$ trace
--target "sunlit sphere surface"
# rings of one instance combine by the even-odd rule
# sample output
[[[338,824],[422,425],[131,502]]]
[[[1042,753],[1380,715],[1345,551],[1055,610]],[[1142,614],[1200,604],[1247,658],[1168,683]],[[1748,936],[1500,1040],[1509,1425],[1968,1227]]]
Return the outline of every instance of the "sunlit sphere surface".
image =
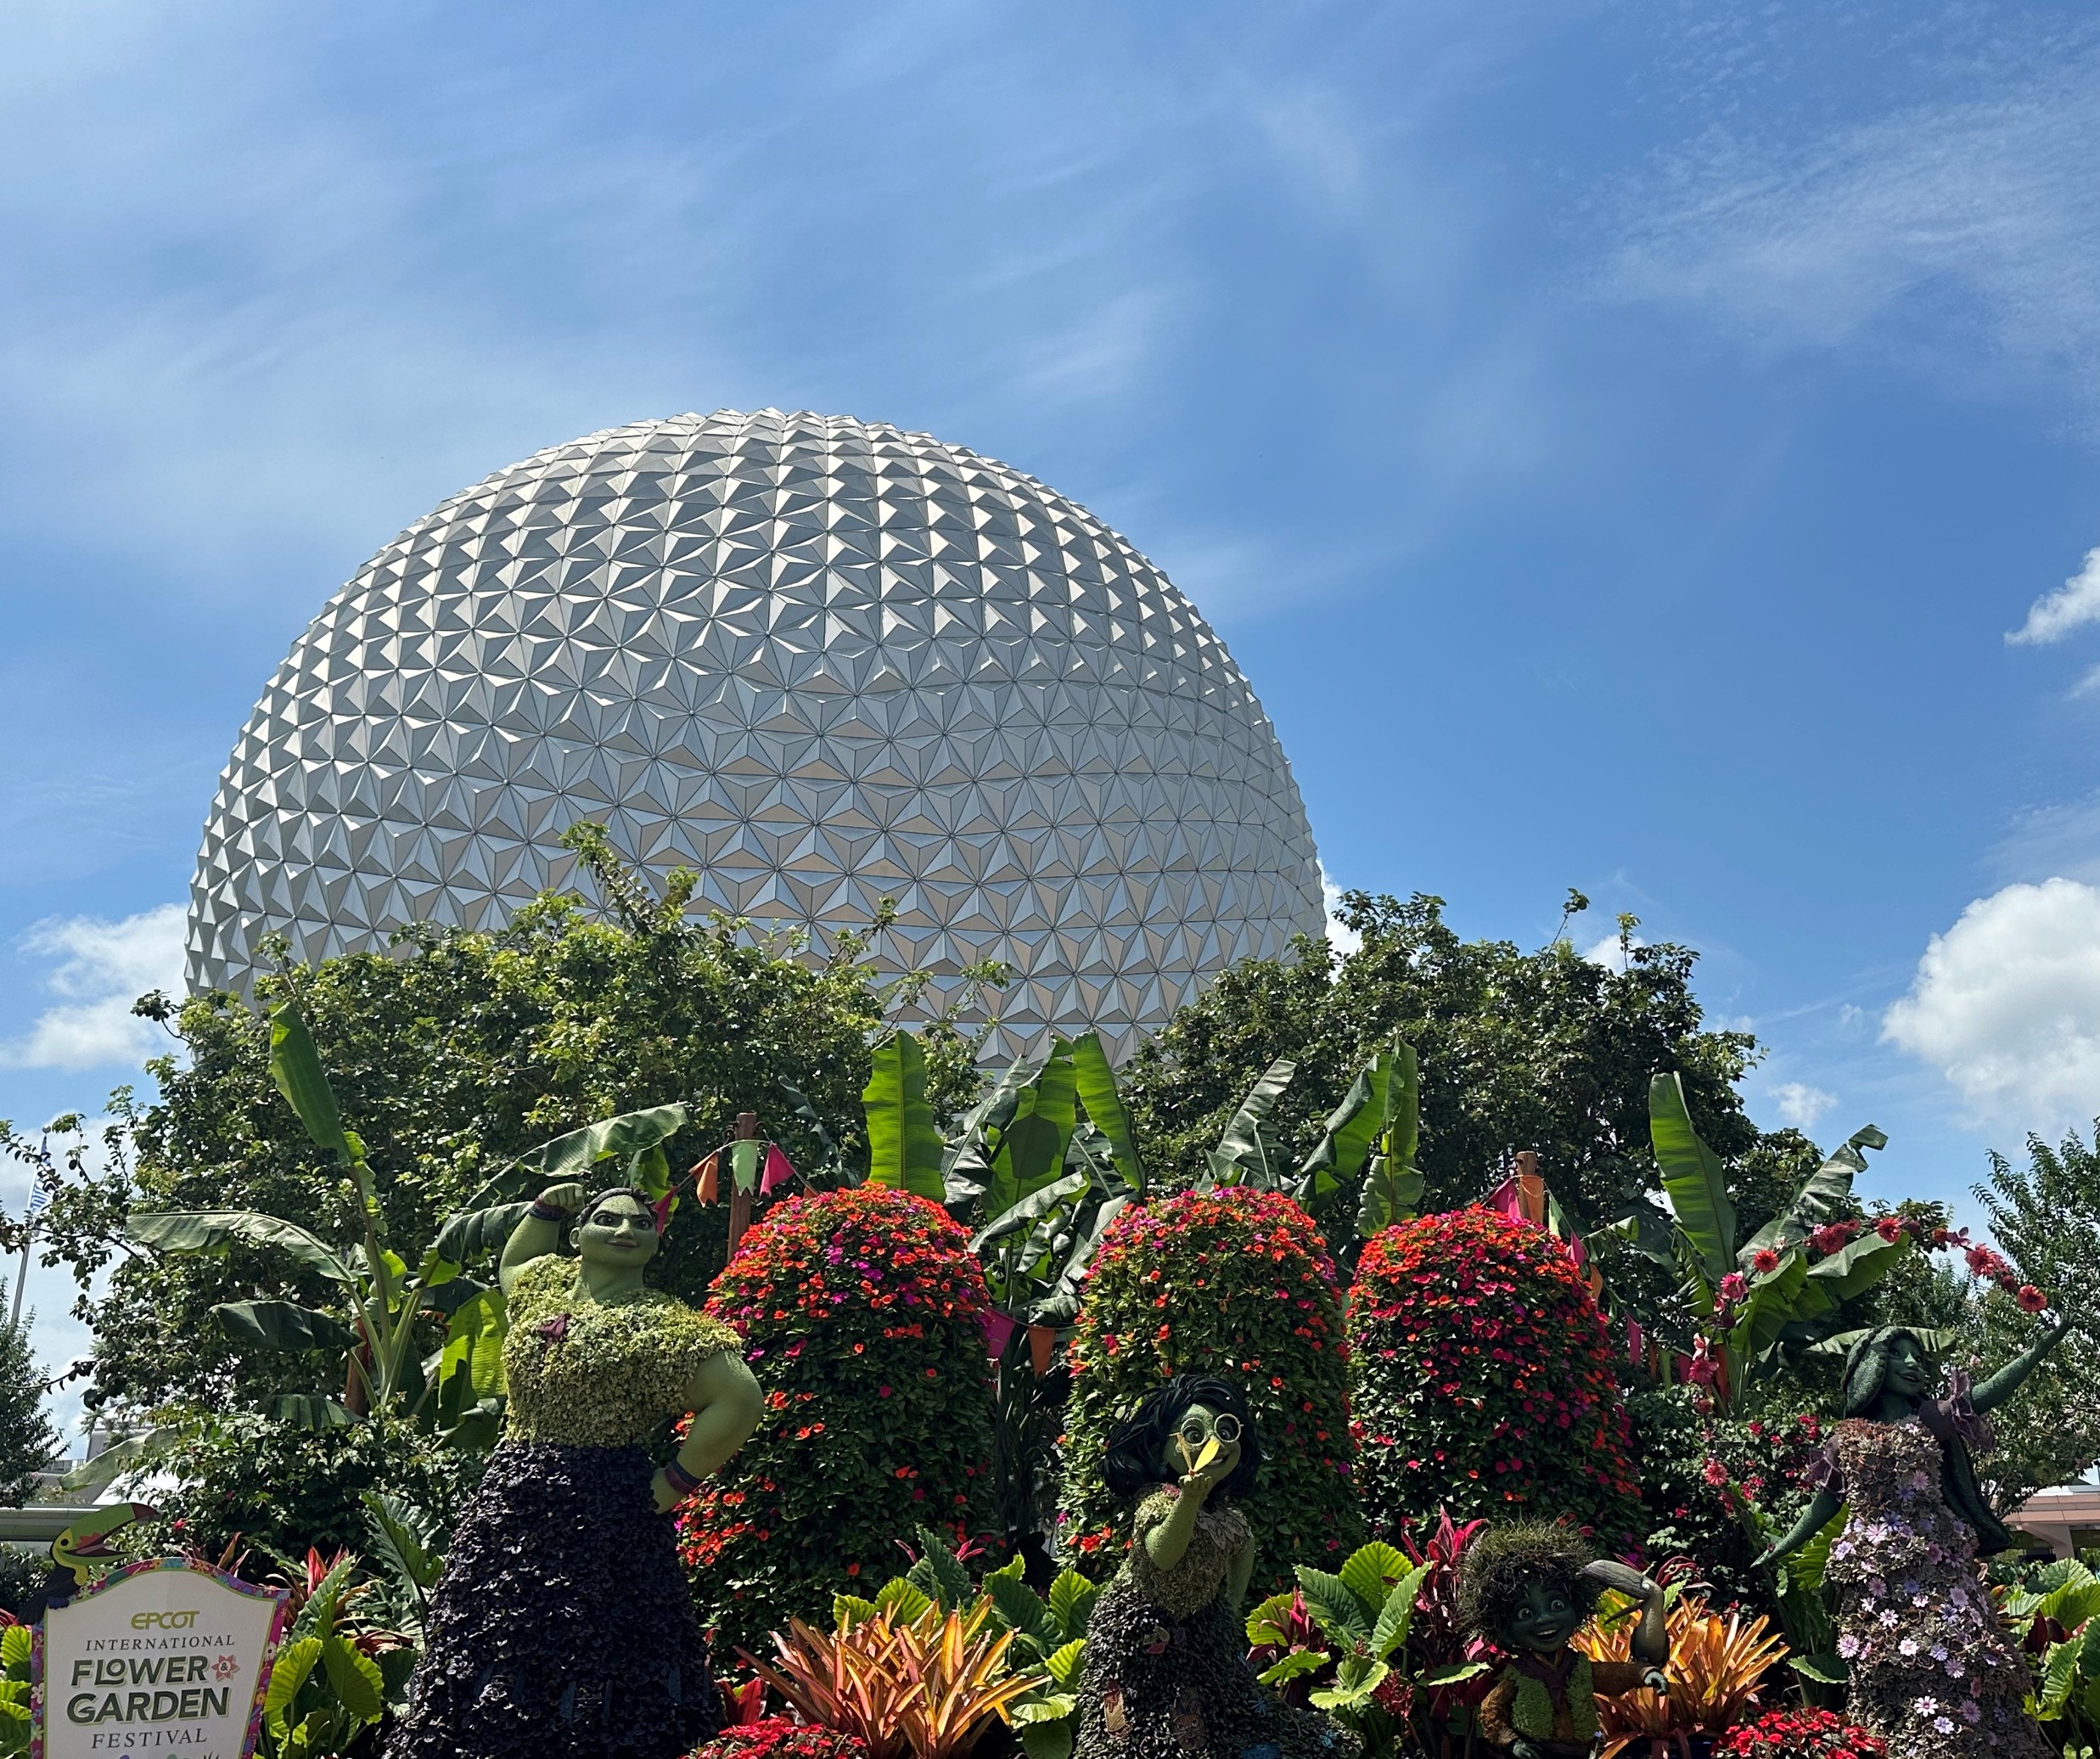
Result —
[[[386,546],[323,608],[277,671],[235,745],[204,831],[187,935],[190,986],[246,988],[265,935],[281,932],[302,959],[387,946],[390,930],[413,920],[491,930],[541,890],[579,880],[559,835],[579,819],[602,820],[617,851],[656,880],[682,863],[699,871],[692,909],[811,930],[811,957],[894,898],[898,921],[874,949],[883,975],[924,969],[950,991],[966,966],[996,958],[1021,974],[996,1001],[995,1054],[1093,1026],[1120,1053],[1235,959],[1277,953],[1324,921],[1315,853],[1297,789],[1267,717],[1217,636],[1161,572],[1086,511],[998,462],[879,423],[769,410],[635,422],[537,453],[451,498]]]

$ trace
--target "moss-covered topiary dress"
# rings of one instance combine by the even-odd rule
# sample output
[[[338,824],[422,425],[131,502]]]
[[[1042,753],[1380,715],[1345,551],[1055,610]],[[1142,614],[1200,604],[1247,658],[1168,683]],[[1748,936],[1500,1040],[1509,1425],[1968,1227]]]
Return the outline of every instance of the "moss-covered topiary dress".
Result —
[[[1180,1491],[1161,1485],[1137,1503],[1133,1543],[1117,1574],[1103,1589],[1088,1625],[1075,1759],[1349,1759],[1360,1750],[1357,1741],[1316,1713],[1285,1706],[1258,1680],[1248,1660],[1244,1632],[1222,1593],[1232,1559],[1250,1542],[1247,1521],[1230,1503],[1214,1497],[1199,1513],[1182,1561],[1168,1571],[1155,1566],[1146,1549],[1145,1536],[1170,1516]]]
[[[507,1433],[460,1521],[435,1599],[409,1710],[388,1748],[391,1759],[674,1759],[717,1731],[719,1708],[676,1548],[671,1515],[656,1511],[650,1486],[654,1467],[642,1443],[686,1408],[681,1395],[703,1363],[718,1352],[742,1348],[733,1329],[652,1289],[604,1304],[581,1288],[576,1262],[549,1255],[525,1267],[513,1289],[503,1357],[509,1402]]]

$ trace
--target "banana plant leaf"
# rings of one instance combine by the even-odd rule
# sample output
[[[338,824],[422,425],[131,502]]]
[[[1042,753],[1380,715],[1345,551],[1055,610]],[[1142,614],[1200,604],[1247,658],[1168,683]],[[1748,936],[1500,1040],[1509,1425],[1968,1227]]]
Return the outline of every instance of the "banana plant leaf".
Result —
[[[1220,1184],[1248,1184],[1264,1190],[1281,1189],[1259,1127],[1295,1073],[1296,1061],[1285,1058],[1276,1059],[1244,1099],[1209,1157],[1211,1177]]]
[[[1100,1244],[1115,1219],[1131,1200],[1119,1196],[1103,1201],[1079,1233],[1062,1268],[1047,1292],[1025,1316],[1031,1324],[1068,1325],[1077,1314],[1081,1301],[1081,1285]]]
[[[239,1242],[278,1250],[341,1285],[355,1286],[358,1277],[340,1256],[306,1228],[276,1217],[245,1211],[134,1212],[126,1220],[125,1234],[134,1241],[171,1253],[218,1256]]]
[[[489,1207],[456,1213],[441,1224],[434,1248],[442,1262],[460,1267],[474,1264],[491,1255],[499,1254],[531,1209],[531,1200],[520,1200]]]
[[[943,1195],[941,1172],[942,1147],[927,1094],[924,1051],[912,1034],[900,1030],[874,1051],[871,1076],[862,1096],[870,1147],[869,1182],[940,1200]]]
[[[1091,1187],[1092,1181],[1084,1172],[1071,1173],[1028,1194],[992,1220],[971,1239],[969,1250],[975,1256],[986,1245],[1032,1225]]]
[[[282,1300],[251,1300],[217,1304],[210,1310],[222,1330],[233,1340],[281,1350],[317,1349],[345,1353],[357,1346],[357,1335],[351,1327],[333,1315]]]
[[[1721,1161],[1697,1134],[1690,1120],[1680,1076],[1672,1071],[1652,1077],[1649,1099],[1651,1136],[1667,1202],[1700,1274],[1702,1301],[1710,1301],[1712,1288],[1735,1266],[1736,1217]]]
[[[273,1082],[296,1114],[313,1143],[346,1166],[362,1159],[343,1127],[337,1101],[309,1031],[295,1003],[287,999],[272,1009],[268,1070]]]
[[[547,1184],[586,1178],[597,1162],[616,1156],[629,1157],[665,1143],[688,1122],[689,1108],[681,1102],[616,1115],[548,1140],[499,1170],[466,1200],[462,1212],[486,1208],[525,1195],[535,1195]]]
[[[1804,1353],[1844,1357],[1858,1342],[1870,1335],[1870,1329],[1861,1329],[1838,1333],[1809,1344]],[[1950,1329],[1920,1327],[1909,1327],[1927,1352],[1939,1355],[1953,1347],[1959,1336],[1958,1333]]]
[[[357,1419],[335,1399],[316,1394],[282,1394],[273,1398],[269,1408],[272,1416],[291,1427],[309,1430],[351,1426]]]
[[[1061,1042],[1055,1045],[1033,1080],[1019,1093],[1014,1114],[1002,1135],[992,1164],[993,1177],[984,1194],[987,1210],[999,1212],[1057,1176],[1075,1124],[1076,1080],[1070,1047]]]
[[[502,1397],[506,1391],[502,1353],[507,1332],[507,1307],[501,1287],[490,1286],[451,1316],[436,1370],[442,1414],[455,1418],[484,1400]]]
[[[1888,1138],[1879,1129],[1869,1125],[1858,1131],[1831,1155],[1804,1182],[1779,1214],[1766,1224],[1738,1253],[1738,1267],[1747,1269],[1757,1251],[1766,1249],[1783,1250],[1803,1243],[1850,1199],[1855,1177],[1867,1169],[1863,1149],[1885,1148]]]
[[[1842,1301],[1873,1285],[1892,1269],[1907,1243],[1902,1236],[1894,1242],[1883,1239],[1878,1233],[1869,1232],[1813,1266],[1807,1273],[1834,1301]]]
[[[954,1136],[944,1146],[941,1166],[944,1205],[954,1211],[963,1211],[982,1196],[992,1177],[992,1157],[997,1154],[999,1139],[1013,1120],[1022,1093],[1036,1076],[1037,1065],[1019,1058],[1008,1066],[982,1099],[965,1116]]]
[[[1115,1166],[1134,1195],[1142,1197],[1145,1191],[1145,1175],[1131,1124],[1110,1064],[1096,1033],[1089,1031],[1070,1042],[1070,1049],[1079,1102],[1090,1122],[1105,1136]]]

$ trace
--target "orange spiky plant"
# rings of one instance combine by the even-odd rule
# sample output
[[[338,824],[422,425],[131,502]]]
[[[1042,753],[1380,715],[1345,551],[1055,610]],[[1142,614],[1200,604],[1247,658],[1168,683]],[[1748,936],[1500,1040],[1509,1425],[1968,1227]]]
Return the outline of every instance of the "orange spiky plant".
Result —
[[[914,1621],[894,1624],[887,1609],[828,1634],[793,1618],[789,1633],[773,1633],[777,1665],[770,1666],[745,1653],[743,1659],[806,1721],[858,1737],[874,1759],[960,1759],[1005,1717],[1009,1706],[1045,1683],[1045,1675],[1029,1670],[1005,1671],[1013,1633],[988,1631],[992,1606],[987,1599],[967,1613],[930,1608]]]
[[[1763,1678],[1787,1655],[1786,1644],[1769,1633],[1764,1615],[1746,1619],[1738,1609],[1719,1616],[1699,1596],[1681,1594],[1668,1610],[1670,1655],[1667,1696],[1644,1690],[1597,1700],[1604,1740],[1600,1759],[1633,1751],[1671,1753],[1689,1751],[1688,1736],[1720,1733],[1758,1713]],[[1575,1638],[1575,1644],[1593,1660],[1629,1661],[1634,1627],[1631,1602],[1608,1593],[1597,1621]]]

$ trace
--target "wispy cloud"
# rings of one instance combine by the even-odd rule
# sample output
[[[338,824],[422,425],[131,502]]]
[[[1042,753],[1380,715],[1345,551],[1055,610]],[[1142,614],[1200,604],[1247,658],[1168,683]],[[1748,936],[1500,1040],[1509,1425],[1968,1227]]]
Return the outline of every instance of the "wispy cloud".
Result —
[[[43,988],[59,1000],[37,1017],[25,1037],[0,1047],[0,1064],[15,1067],[81,1070],[142,1060],[160,1042],[158,1027],[130,1012],[140,995],[158,988],[177,997],[182,992],[182,944],[186,912],[182,905],[169,903],[115,921],[86,916],[48,920],[31,928],[20,939],[23,952],[57,961],[42,980]]]
[[[1810,1132],[1822,1118],[1828,1114],[1837,1103],[1835,1096],[1819,1087],[1796,1081],[1775,1084],[1769,1091],[1769,1097],[1776,1112],[1784,1124]]]
[[[2034,601],[2022,626],[2005,635],[2009,645],[2038,645],[2056,642],[2079,628],[2100,621],[2100,547],[2086,552],[2080,570],[2055,589]]]
[[[1997,386],[2008,377],[2062,376],[2087,404],[2100,404],[2100,285],[2091,271],[2100,233],[2100,160],[2091,151],[2092,120],[2100,99],[2100,53],[2087,34],[1979,67],[1965,93],[1777,145],[1715,131],[1664,160],[1627,190],[1601,288],[1616,300],[1681,306],[1772,349],[1872,346],[1894,351],[1930,370]]]
[[[1329,876],[1322,863],[1318,868],[1325,909],[1327,937],[1330,946],[1338,953],[1345,957],[1361,950],[1362,936],[1339,919],[1343,889]]]

